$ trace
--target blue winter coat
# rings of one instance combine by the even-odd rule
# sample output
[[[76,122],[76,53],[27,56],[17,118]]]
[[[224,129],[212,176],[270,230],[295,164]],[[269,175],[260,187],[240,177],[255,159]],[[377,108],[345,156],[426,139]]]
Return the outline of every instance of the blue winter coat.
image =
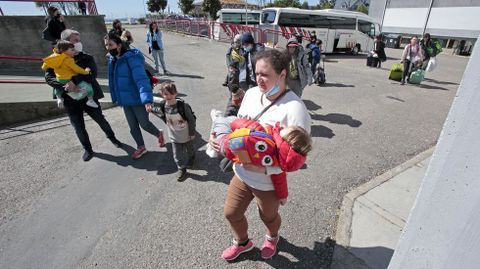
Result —
[[[141,52],[136,49],[129,49],[122,56],[117,59],[110,57],[108,67],[109,65],[109,85],[111,97],[113,102],[121,106],[128,106],[146,104],[153,102],[153,97],[151,85],[144,68],[144,58]]]
[[[156,38],[157,43],[160,50],[163,50],[162,33],[159,31],[153,33]],[[148,32],[147,30],[147,40],[146,40],[149,46],[149,47],[153,49],[152,43],[153,41],[152,35],[149,30]]]

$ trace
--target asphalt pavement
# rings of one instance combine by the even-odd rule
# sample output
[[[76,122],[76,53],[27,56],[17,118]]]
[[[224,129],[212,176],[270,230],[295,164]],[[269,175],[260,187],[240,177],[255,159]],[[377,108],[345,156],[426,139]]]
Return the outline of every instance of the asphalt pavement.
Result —
[[[332,258],[338,213],[344,194],[435,145],[466,65],[468,58],[440,54],[438,70],[427,75],[427,80],[421,86],[403,86],[388,80],[388,68],[400,58],[401,50],[387,50],[389,59],[381,70],[365,67],[365,56],[327,55],[326,70],[327,83],[324,87],[310,86],[305,89],[303,99],[311,115],[314,148],[307,160],[307,168],[289,175],[289,202],[280,209],[283,220],[279,253],[273,260],[261,261],[258,248],[232,263],[225,263],[220,257],[222,250],[230,245],[231,235],[223,216],[223,203],[231,174],[220,173],[215,160],[209,159],[204,152],[210,125],[209,111],[213,108],[222,109],[226,106],[227,90],[221,86],[226,73],[225,54],[228,44],[164,32],[165,60],[171,76],[160,76],[161,80],[173,80],[184,99],[191,104],[197,116],[198,137],[196,143],[198,149],[196,167],[185,182],[179,183],[174,179],[175,167],[170,153],[157,147],[153,136],[143,133],[149,153],[135,162],[128,157],[135,147],[121,108],[106,109],[104,113],[121,141],[127,144],[123,149],[115,149],[92,120],[87,119],[87,127],[96,155],[89,163],[81,161],[82,150],[67,117],[0,130],[0,268],[329,268]],[[265,233],[254,204],[247,211],[251,239],[260,247]],[[146,52],[145,27],[131,27],[135,46]],[[158,118],[151,117],[156,126],[165,128]]]

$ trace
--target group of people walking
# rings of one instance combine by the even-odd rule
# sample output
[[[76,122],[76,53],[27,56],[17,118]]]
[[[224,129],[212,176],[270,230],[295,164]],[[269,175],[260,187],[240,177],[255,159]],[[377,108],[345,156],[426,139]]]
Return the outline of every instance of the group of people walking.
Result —
[[[291,40],[284,51],[274,50],[265,51],[263,45],[257,44],[250,33],[235,37],[227,57],[229,70],[226,83],[231,93],[229,103],[236,108],[226,115],[235,118],[225,126],[229,129],[221,143],[214,131],[208,143],[217,155],[229,158],[234,162],[233,169],[234,175],[228,188],[224,209],[225,218],[230,225],[234,237],[233,244],[222,253],[222,258],[230,261],[242,254],[253,249],[253,243],[249,238],[245,212],[252,200],[255,199],[266,230],[265,240],[261,249],[261,256],[267,260],[276,254],[281,220],[278,207],[287,201],[286,172],[299,170],[312,146],[310,135],[310,116],[300,96],[304,87],[311,82],[311,66],[302,46],[297,40]],[[149,119],[149,113],[156,113],[165,121],[172,146],[173,158],[178,167],[177,181],[186,180],[186,169],[194,164],[195,154],[193,143],[196,133],[196,116],[189,104],[177,97],[178,92],[175,84],[171,82],[163,83],[160,87],[160,93],[163,99],[160,103],[153,103],[153,86],[144,66],[145,60],[141,52],[131,46],[132,38],[125,38],[125,31],[117,21],[105,39],[105,45],[108,50],[108,70],[109,86],[112,102],[122,107],[131,134],[136,144],[136,150],[131,155],[134,160],[140,158],[147,152],[141,129],[154,136],[160,147],[166,146],[163,130],[158,129]],[[122,147],[123,143],[118,140],[108,121],[104,117],[98,100],[104,97],[96,78],[97,68],[93,57],[83,52],[80,33],[65,27],[55,39],[54,53],[44,60],[45,77],[48,84],[54,88],[54,95],[64,107],[84,149],[83,160],[89,161],[94,155],[83,117],[84,111],[99,125],[114,146]],[[164,73],[168,74],[164,60],[162,34],[153,21],[147,30],[146,41],[155,60],[156,70],[162,67]],[[253,154],[248,162],[233,144],[243,138],[245,149]],[[263,154],[261,161],[255,161],[253,151]],[[251,123],[257,126],[256,131],[250,130]]]

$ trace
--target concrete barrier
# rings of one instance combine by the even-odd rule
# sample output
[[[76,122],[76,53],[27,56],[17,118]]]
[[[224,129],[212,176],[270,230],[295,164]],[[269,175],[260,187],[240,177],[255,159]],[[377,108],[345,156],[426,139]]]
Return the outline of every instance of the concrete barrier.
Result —
[[[3,39],[0,43],[0,56],[15,56],[41,58],[48,56],[53,51],[50,42],[42,39],[41,34],[45,26],[45,16],[0,16],[0,35]],[[104,37],[107,32],[104,20],[104,16],[65,16],[65,21],[67,28],[75,29],[81,33],[83,47],[85,52],[94,56],[99,71],[102,75],[106,75],[106,60],[105,56],[107,52],[104,46]],[[20,74],[25,73],[32,74],[43,74],[41,68],[41,61],[19,60],[2,60],[0,62],[0,72],[5,74]]]
[[[2,103],[0,106],[0,129],[9,126],[29,122],[42,120],[60,116],[65,116],[66,114],[65,110],[58,108],[56,103],[52,98],[52,101],[30,102],[6,103]],[[106,109],[110,108],[114,106],[111,102],[101,102],[102,109]]]

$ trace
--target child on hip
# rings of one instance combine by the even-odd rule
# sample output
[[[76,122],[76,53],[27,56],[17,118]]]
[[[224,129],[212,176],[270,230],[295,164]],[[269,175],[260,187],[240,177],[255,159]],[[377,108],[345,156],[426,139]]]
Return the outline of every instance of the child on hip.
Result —
[[[76,64],[73,58],[75,56],[76,52],[73,44],[68,41],[59,41],[56,45],[51,55],[43,59],[42,69],[45,70],[52,68],[54,71],[58,82],[65,84],[71,80],[73,76],[80,74],[85,75],[89,74],[91,70],[88,67],[84,69]],[[93,97],[93,89],[89,83],[83,82],[78,85],[83,90],[80,92],[69,92],[68,95],[76,100],[82,100],[86,95],[88,99],[85,105],[95,108],[99,108]],[[63,96],[62,98],[63,91],[54,88],[53,93],[57,98],[57,105],[62,108],[63,105]]]

